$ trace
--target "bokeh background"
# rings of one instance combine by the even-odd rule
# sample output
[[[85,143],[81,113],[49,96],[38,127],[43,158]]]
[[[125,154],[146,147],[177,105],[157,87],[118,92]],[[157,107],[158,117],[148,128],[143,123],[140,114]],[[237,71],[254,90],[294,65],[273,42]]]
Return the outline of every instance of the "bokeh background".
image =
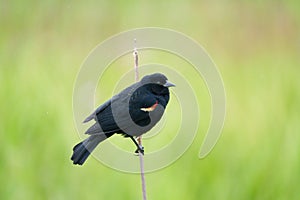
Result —
[[[224,81],[227,97],[227,117],[222,135],[216,146],[209,156],[202,160],[198,159],[199,148],[203,140],[209,119],[209,103],[207,97],[203,97],[204,120],[192,145],[181,158],[167,168],[146,175],[148,199],[300,199],[298,188],[300,184],[300,127],[299,123],[300,79],[300,2],[295,0],[279,1],[280,0],[248,1],[231,0],[225,1],[87,1],[78,2],[64,1],[22,1],[15,0],[0,2],[0,96],[0,145],[0,199],[141,199],[140,175],[119,172],[106,167],[91,157],[83,167],[73,166],[69,159],[72,146],[80,140],[73,120],[72,101],[73,84],[82,63],[91,50],[102,41],[115,34],[133,28],[152,26],[175,29],[197,40],[208,52],[218,66]],[[98,104],[110,97],[113,86],[103,87],[103,83],[111,86],[124,70],[131,68],[132,60],[124,59],[125,69],[109,71],[113,74],[101,80],[99,88],[107,88],[97,92],[105,95],[98,98]],[[168,56],[162,56],[154,53],[145,55],[144,62],[153,60],[167,63]],[[114,141],[123,140],[119,136]],[[151,144],[151,138],[146,144]]]

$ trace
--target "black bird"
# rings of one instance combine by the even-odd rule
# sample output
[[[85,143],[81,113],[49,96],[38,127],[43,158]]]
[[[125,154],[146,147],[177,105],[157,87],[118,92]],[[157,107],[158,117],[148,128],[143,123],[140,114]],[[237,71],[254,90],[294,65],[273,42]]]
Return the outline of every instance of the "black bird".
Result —
[[[168,87],[176,86],[168,81],[165,75],[157,73],[145,76],[138,82],[130,86],[111,98],[100,106],[89,116],[84,121],[84,123],[88,122],[94,119],[96,123],[90,127],[85,133],[91,136],[73,147],[73,154],[71,158],[74,164],[82,165],[91,153],[99,143],[116,133],[131,138],[137,147],[136,152],[144,153],[143,148],[139,146],[134,137],[138,137],[153,128],[158,121],[160,120],[169,101],[169,91]]]

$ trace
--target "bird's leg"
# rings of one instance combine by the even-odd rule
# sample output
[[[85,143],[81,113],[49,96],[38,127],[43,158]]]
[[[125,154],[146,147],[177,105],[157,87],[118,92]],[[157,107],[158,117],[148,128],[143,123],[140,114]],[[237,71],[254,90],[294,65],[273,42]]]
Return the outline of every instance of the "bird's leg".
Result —
[[[136,149],[135,153],[140,153],[138,152],[142,153],[143,156],[144,154],[144,147],[139,145],[135,139],[134,140],[133,136],[130,136],[130,137],[134,143],[137,147],[137,151]]]

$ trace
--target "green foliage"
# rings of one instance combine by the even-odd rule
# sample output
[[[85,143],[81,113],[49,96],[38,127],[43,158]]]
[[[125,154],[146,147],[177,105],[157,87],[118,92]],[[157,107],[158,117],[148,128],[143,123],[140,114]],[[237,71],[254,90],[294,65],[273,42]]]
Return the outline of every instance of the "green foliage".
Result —
[[[205,47],[218,66],[223,77],[227,95],[227,116],[223,133],[216,147],[208,157],[202,160],[197,158],[209,119],[209,100],[207,96],[197,96],[202,102],[204,121],[200,126],[199,133],[191,147],[179,160],[167,168],[146,175],[148,199],[299,199],[300,139],[299,133],[300,87],[299,73],[300,33],[300,13],[298,1],[193,1],[104,1],[83,1],[78,3],[66,1],[16,1],[2,1],[0,9],[1,30],[0,35],[0,122],[1,144],[0,159],[0,199],[141,199],[140,176],[118,172],[104,166],[91,157],[83,167],[73,166],[69,160],[72,146],[79,141],[73,120],[72,103],[73,84],[81,64],[92,48],[111,35],[132,28],[151,26],[171,28],[191,36]],[[132,56],[122,58],[125,68],[119,69],[113,65],[109,72],[116,77],[100,80],[112,85],[132,64]],[[162,54],[153,54],[146,56],[140,61],[172,62],[172,57]],[[147,143],[152,150],[165,144],[157,140],[153,145],[150,139]],[[110,86],[103,91],[108,99],[114,87]],[[201,81],[199,92],[206,92]],[[112,141],[119,142],[117,136]],[[189,81],[197,83],[192,77]],[[99,98],[99,104],[104,100]]]

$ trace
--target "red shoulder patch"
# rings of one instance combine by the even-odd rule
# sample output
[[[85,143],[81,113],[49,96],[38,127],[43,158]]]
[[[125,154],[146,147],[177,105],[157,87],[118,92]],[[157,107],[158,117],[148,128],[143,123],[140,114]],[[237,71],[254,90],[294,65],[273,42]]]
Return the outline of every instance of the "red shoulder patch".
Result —
[[[151,111],[155,110],[156,106],[157,108],[158,102],[159,101],[155,101],[157,102],[150,107],[146,108],[141,108],[140,110],[147,112],[151,112]]]

